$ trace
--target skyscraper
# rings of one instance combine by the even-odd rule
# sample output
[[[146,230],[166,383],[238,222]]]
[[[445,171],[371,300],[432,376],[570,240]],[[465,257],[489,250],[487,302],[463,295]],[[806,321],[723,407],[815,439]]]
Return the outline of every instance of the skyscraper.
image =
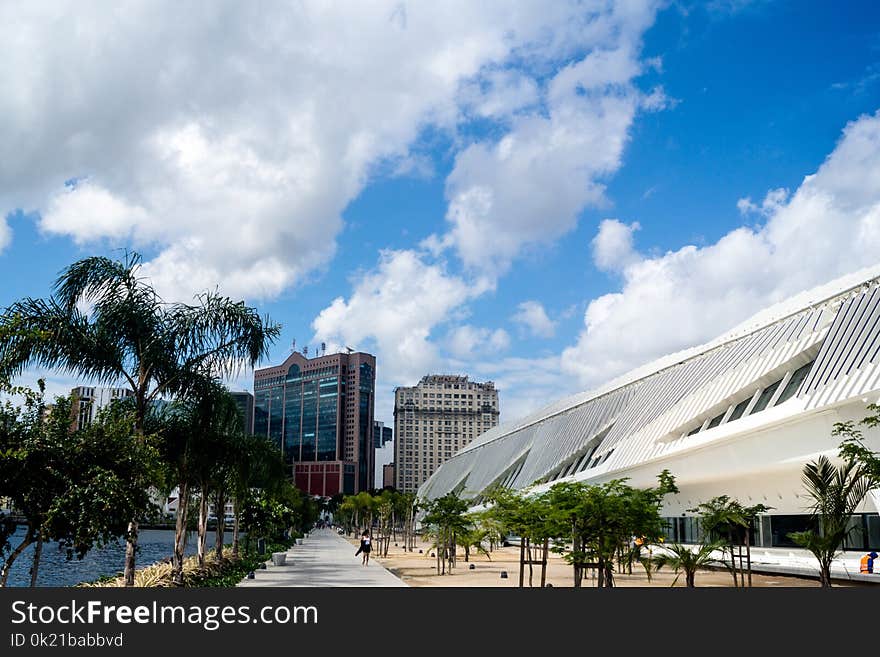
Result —
[[[395,455],[395,487],[402,492],[414,492],[443,463],[477,436],[498,424],[499,411],[498,394],[492,381],[481,383],[469,381],[468,376],[446,375],[430,375],[422,378],[417,386],[396,388],[395,393]]]
[[[79,386],[71,390],[71,411],[74,430],[79,430],[91,424],[100,410],[106,407],[113,401],[131,397],[135,394],[128,388],[106,388],[91,386]]]
[[[242,416],[243,426],[245,432],[249,434],[253,433],[254,429],[253,425],[254,421],[254,395],[246,391],[235,391],[230,393],[237,405]]]
[[[310,494],[328,497],[341,492],[351,494],[370,489],[374,484],[373,446],[375,369],[375,356],[361,352],[329,354],[310,359],[295,351],[281,365],[255,371],[254,434],[268,436],[282,452],[285,462],[291,466],[295,485]]]

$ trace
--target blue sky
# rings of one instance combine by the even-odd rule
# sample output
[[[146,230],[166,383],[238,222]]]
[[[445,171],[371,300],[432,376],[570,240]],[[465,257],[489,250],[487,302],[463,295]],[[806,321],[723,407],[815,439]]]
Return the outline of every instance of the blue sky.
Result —
[[[196,290],[215,286],[258,307],[285,326],[270,363],[283,361],[291,343],[363,349],[378,356],[377,418],[391,422],[391,391],[430,372],[459,372],[498,383],[503,419],[510,420],[575,391],[594,386],[660,355],[711,339],[772,302],[877,261],[880,231],[880,8],[873,2],[729,2],[540,4],[536,3],[382,3],[341,6],[261,4],[260,11],[218,2],[210,10],[131,2],[110,15],[96,4],[40,3],[0,8],[1,78],[12,92],[2,99],[0,198],[7,221],[0,228],[4,305],[23,296],[46,296],[59,270],[79,257],[131,248],[146,254],[148,274],[167,298],[186,299]],[[54,377],[59,392],[72,382]]]

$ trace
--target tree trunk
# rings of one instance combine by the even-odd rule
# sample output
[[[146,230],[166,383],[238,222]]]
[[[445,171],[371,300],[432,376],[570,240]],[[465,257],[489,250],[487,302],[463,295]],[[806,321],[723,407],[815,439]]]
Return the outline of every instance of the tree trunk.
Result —
[[[136,558],[138,539],[138,519],[134,518],[130,520],[126,537],[126,550],[124,570],[124,586],[133,588],[136,566]],[[135,434],[139,442],[143,444],[145,440],[143,422],[147,412],[146,386],[148,382],[142,362],[139,367],[138,378],[138,388],[135,392],[136,407],[135,422]]]
[[[215,556],[219,562],[222,558],[223,542],[225,530],[225,507],[226,499],[222,492],[218,492],[215,498],[215,514],[217,517],[217,526],[215,532]]]
[[[543,544],[542,562],[541,579],[541,588],[545,588],[546,581],[547,561],[549,545],[549,539],[545,538]]]
[[[206,540],[207,536],[207,510],[208,504],[207,495],[203,486],[200,494],[199,511],[198,534],[197,553],[199,566],[203,567],[205,564]]]
[[[37,537],[35,549],[32,562],[30,587],[35,588],[37,584],[39,568],[43,545],[43,535],[42,531],[37,532]]]
[[[686,571],[686,587],[691,588],[695,588],[695,571]]]
[[[831,565],[831,558],[826,560],[820,560],[820,585],[824,588],[832,588],[830,571]]]
[[[525,542],[523,538],[521,538],[520,543],[520,557],[519,580],[519,587],[522,588],[524,587],[525,555]]]
[[[603,557],[598,557],[598,573],[597,588],[601,589],[604,587],[605,565]]]
[[[526,539],[527,551],[528,558],[529,564],[529,587],[532,588],[533,586],[533,563],[532,547],[529,539]]]
[[[734,583],[734,588],[739,586],[735,561],[734,544],[733,542],[732,531],[728,531],[728,535],[729,547],[731,559],[731,571]]]
[[[126,550],[124,572],[124,583],[126,587],[133,587],[136,565],[136,554],[138,538],[138,521],[133,519],[129,522],[126,540]]]
[[[606,569],[604,583],[604,588],[614,588],[614,565],[612,561],[606,561]]]
[[[172,579],[176,586],[183,586],[183,564],[185,548],[187,527],[187,520],[189,505],[189,487],[188,482],[183,481],[178,484],[179,495],[178,500],[178,506],[175,521],[175,538],[172,559]]]
[[[751,529],[752,528],[748,527],[745,534],[746,544],[747,574],[748,572],[748,585],[751,589],[752,585],[752,575],[750,555],[750,539]]]
[[[13,564],[22,553],[34,540],[34,531],[33,529],[29,524],[27,532],[22,542],[7,558],[0,570],[0,587],[6,587],[9,573]]]
[[[237,559],[239,556],[239,506],[238,497],[236,496],[233,501],[233,513],[234,517],[233,522],[233,529],[232,552],[233,559]]]

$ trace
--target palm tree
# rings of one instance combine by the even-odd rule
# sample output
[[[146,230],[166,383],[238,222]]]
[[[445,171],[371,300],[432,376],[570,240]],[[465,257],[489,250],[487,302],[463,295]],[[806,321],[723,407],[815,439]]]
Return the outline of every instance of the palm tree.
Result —
[[[683,571],[685,575],[686,587],[695,588],[695,575],[697,570],[715,560],[711,553],[724,547],[724,542],[714,542],[712,543],[698,545],[695,551],[688,546],[677,543],[664,546],[668,552],[657,555],[652,559],[656,572],[667,566],[672,567],[676,573],[676,577],[672,583],[673,587]]]
[[[812,517],[818,524],[819,531],[806,531],[789,534],[790,538],[813,554],[819,562],[821,587],[831,587],[830,567],[841,546],[851,531],[850,518],[871,488],[876,485],[876,481],[864,464],[851,459],[836,467],[823,455],[816,460],[803,466],[802,480],[808,494],[813,500],[810,510]]]
[[[134,432],[143,437],[143,425],[150,403],[162,396],[185,394],[196,381],[209,377],[233,375],[243,365],[252,366],[268,354],[268,347],[280,335],[280,326],[241,303],[208,291],[197,296],[195,305],[163,302],[147,280],[138,276],[142,260],[138,253],[128,253],[122,262],[103,257],[91,257],[75,262],[62,272],[54,284],[54,296],[47,299],[25,298],[10,305],[0,317],[0,377],[12,377],[31,365],[43,366],[105,385],[126,382],[133,394],[135,407]],[[134,517],[129,524],[125,566],[125,585],[133,586],[138,522]]]

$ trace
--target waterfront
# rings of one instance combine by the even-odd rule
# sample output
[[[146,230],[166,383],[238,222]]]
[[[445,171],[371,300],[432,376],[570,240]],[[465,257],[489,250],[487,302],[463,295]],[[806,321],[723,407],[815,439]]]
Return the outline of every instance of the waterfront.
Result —
[[[113,575],[122,571],[124,566],[125,544],[123,540],[116,544],[111,544],[91,551],[81,560],[75,558],[68,560],[66,551],[60,549],[58,543],[52,542],[44,544],[40,565],[37,585],[41,587],[57,587],[72,586],[85,581],[91,581],[105,575]],[[139,550],[137,564],[139,568],[170,557],[172,549],[174,530],[146,530],[140,531]],[[30,571],[34,547],[32,544],[18,559],[11,570],[8,585],[14,587],[28,586],[30,582]],[[187,542],[186,555],[196,553],[196,534],[192,531]],[[12,540],[13,545],[17,545],[24,535],[24,527],[19,527]],[[225,532],[224,543],[232,543],[232,532]],[[213,547],[214,533],[209,531],[208,547]]]

